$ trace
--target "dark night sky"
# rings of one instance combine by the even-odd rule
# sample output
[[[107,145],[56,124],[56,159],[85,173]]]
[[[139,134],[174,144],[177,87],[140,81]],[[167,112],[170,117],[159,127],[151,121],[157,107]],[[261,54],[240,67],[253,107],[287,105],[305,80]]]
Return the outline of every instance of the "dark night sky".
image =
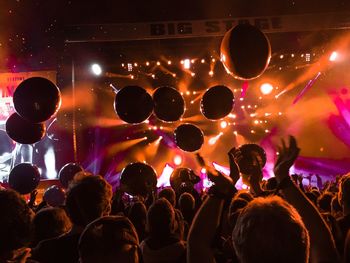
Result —
[[[64,26],[74,24],[136,22],[149,21],[189,20],[211,18],[224,18],[232,16],[276,15],[300,13],[329,12],[350,10],[350,1],[332,0],[294,0],[256,0],[252,1],[240,0],[218,0],[214,1],[204,0],[179,0],[175,1],[155,0],[108,1],[104,0],[95,1],[67,0],[2,0],[0,4],[0,71],[19,70],[18,67],[25,68],[50,68],[55,67],[56,58],[63,48]]]

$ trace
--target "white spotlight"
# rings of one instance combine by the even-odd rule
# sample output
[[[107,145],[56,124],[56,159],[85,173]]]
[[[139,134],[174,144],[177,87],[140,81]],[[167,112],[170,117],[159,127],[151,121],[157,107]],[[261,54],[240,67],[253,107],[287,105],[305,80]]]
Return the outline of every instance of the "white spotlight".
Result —
[[[269,83],[263,83],[260,87],[260,92],[261,90],[262,94],[267,95],[271,93],[273,89],[273,86]]]
[[[228,123],[225,121],[221,121],[220,125],[222,129],[225,129],[227,127]]]
[[[182,162],[182,157],[180,155],[176,155],[174,158],[174,160],[173,160],[175,165],[180,165]]]
[[[191,63],[190,59],[185,59],[184,62],[184,68],[186,69],[190,69],[190,65]]]
[[[102,69],[100,65],[95,63],[96,64],[92,64],[91,66],[91,70],[94,75],[99,76],[102,74]]]
[[[333,51],[330,56],[329,59],[329,61],[333,62],[336,61],[338,57],[338,53],[335,51]]]

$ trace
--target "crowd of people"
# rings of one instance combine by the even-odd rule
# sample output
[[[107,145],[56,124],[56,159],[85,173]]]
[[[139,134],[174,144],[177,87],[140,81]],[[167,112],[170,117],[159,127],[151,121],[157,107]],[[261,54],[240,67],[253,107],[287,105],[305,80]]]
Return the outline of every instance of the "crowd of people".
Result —
[[[256,262],[271,263],[284,262],[289,263],[323,262],[350,262],[350,175],[343,175],[336,180],[321,187],[304,187],[298,177],[289,175],[289,171],[298,156],[300,150],[295,139],[291,136],[288,143],[283,142],[279,149],[279,155],[274,168],[275,176],[266,181],[262,178],[262,171],[258,161],[252,164],[251,174],[245,174],[244,178],[249,186],[248,190],[237,190],[234,186],[242,175],[237,164],[243,157],[239,150],[233,148],[228,154],[230,165],[230,176],[226,176],[207,166],[207,174],[213,185],[208,191],[200,193],[194,191],[193,185],[188,185],[182,190],[168,188],[151,190],[147,196],[136,196],[126,203],[120,188],[113,194],[111,185],[101,176],[81,172],[76,174],[66,193],[66,200],[63,206],[51,207],[42,203],[36,206],[34,202],[26,203],[22,196],[10,189],[0,189],[0,262],[10,262],[69,263],[112,262],[177,263],[188,262],[193,263],[230,262],[251,263]]]

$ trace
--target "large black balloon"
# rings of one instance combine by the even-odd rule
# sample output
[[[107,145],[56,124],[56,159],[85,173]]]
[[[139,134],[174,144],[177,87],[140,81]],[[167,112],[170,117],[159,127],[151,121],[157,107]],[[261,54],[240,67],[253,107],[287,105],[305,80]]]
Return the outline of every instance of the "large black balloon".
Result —
[[[176,89],[169,87],[160,87],[155,91],[153,95],[154,107],[154,112],[158,119],[169,122],[177,121],[181,118],[184,113],[185,109],[185,102],[182,96]]]
[[[200,177],[195,174],[191,169],[187,168],[176,168],[172,173],[170,177],[170,184],[171,186],[176,192],[180,190],[181,187],[186,187],[193,188],[193,185],[199,182],[200,182]]]
[[[232,91],[228,87],[219,85],[210,88],[206,91],[201,100],[201,106],[200,104],[202,114],[208,119],[213,120],[217,120],[223,118],[229,114],[232,110],[234,103],[234,95]]]
[[[123,187],[125,187],[125,191],[131,195],[137,195],[146,196],[151,190],[156,188],[157,182],[157,176],[155,170],[150,166],[144,163],[140,162],[136,162],[127,165],[122,171],[121,176],[120,182]]]
[[[21,163],[17,165],[11,170],[11,171],[9,175],[9,186],[21,194],[27,194],[33,191],[38,185],[40,181],[40,174],[39,170],[35,165],[28,163]]]
[[[69,184],[70,181],[72,180],[76,173],[80,172],[84,170],[83,167],[76,163],[68,163],[61,168],[58,175],[60,183],[64,188],[68,188]]]
[[[238,163],[239,168],[242,173],[245,174],[251,174],[254,168],[254,166],[257,166],[256,160],[258,160],[259,164],[261,168],[265,166],[266,162],[266,154],[263,148],[256,144],[245,144],[241,146],[240,145],[239,149],[241,152],[243,157]]]
[[[204,142],[204,138],[203,133],[197,126],[190,124],[182,124],[175,129],[174,134],[175,141],[177,146],[184,151],[191,152],[192,152],[196,151],[200,149]]]
[[[114,107],[116,112],[120,118],[124,121],[128,123],[135,124],[140,123],[144,121],[149,118],[152,113],[153,109],[153,102],[152,97],[148,94],[146,90],[138,86],[126,86],[117,92],[114,103]]]
[[[61,96],[60,91],[54,83],[47,79],[39,77],[32,77],[21,82],[14,92],[13,99],[15,109],[18,114],[22,117],[31,122],[37,123],[46,121],[47,120],[58,111],[61,103]]]
[[[254,26],[249,24],[239,24],[226,33],[221,43],[221,60],[227,72],[235,77],[235,78],[249,80],[260,76],[264,72],[268,65],[271,57],[271,47],[269,41],[263,32]]]
[[[37,142],[41,140],[45,135],[46,128],[45,123],[32,123],[24,119],[16,113],[14,113],[7,119],[6,124],[6,131],[9,137],[13,140],[19,143],[24,144],[32,144]]]

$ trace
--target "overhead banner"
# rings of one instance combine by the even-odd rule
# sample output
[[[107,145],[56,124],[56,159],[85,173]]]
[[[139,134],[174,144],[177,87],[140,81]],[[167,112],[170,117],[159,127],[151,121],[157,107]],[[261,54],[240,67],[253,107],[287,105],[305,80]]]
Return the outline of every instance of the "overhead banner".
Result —
[[[66,28],[66,42],[70,43],[75,42],[95,42],[118,41],[147,40],[181,38],[208,37],[223,36],[227,30],[240,23],[249,23],[257,27],[266,33],[296,32],[313,31],[335,29],[350,29],[350,12],[345,13],[328,13],[312,14],[294,15],[276,16],[248,17],[217,19],[186,21],[173,21],[145,23],[117,24],[72,25]]]
[[[36,72],[31,72],[9,73],[0,73],[0,124],[4,124],[9,115],[10,115],[14,112],[13,99],[13,95],[18,85],[24,80],[31,77],[41,77],[46,78],[56,84],[56,75],[57,75],[56,71],[34,71]]]

